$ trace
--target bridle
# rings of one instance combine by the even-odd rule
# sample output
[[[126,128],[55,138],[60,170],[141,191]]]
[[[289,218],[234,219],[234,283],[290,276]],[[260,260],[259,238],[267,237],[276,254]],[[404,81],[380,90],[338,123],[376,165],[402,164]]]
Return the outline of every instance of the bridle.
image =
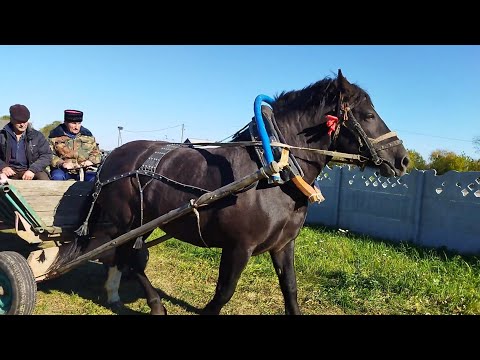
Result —
[[[359,144],[359,152],[361,153],[365,152],[361,149],[366,146],[370,156],[366,156],[367,160],[370,160],[377,166],[385,163],[394,169],[394,165],[387,160],[381,157],[378,153],[378,151],[385,150],[395,146],[401,145],[404,142],[398,138],[396,133],[391,131],[380,136],[374,139],[369,138],[353,114],[352,109],[359,104],[359,102],[351,107],[348,102],[344,101],[343,93],[340,93],[338,101],[336,113],[337,113],[337,118],[339,122],[332,137],[332,144],[335,145],[340,131],[340,127],[343,126],[352,132]],[[397,137],[397,139],[384,144],[380,146],[379,143],[393,137]],[[363,167],[365,167],[367,161],[363,162]]]

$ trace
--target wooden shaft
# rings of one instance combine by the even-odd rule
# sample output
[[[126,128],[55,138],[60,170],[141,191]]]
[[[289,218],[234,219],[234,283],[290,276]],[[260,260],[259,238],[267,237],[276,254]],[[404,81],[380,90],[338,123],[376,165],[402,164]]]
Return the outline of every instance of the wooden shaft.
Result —
[[[308,197],[309,202],[321,202],[325,200],[323,196],[318,188],[314,188],[310,185],[300,176],[296,176],[291,179],[296,186],[302,193]]]

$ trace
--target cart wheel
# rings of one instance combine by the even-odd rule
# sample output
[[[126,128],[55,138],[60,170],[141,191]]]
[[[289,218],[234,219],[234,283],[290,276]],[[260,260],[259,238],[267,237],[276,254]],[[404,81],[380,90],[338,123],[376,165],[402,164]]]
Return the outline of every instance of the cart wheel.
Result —
[[[18,253],[11,251],[4,251],[0,253],[0,315],[6,314],[9,315],[27,315],[32,314],[36,303],[37,288],[35,279],[32,271],[26,259]]]

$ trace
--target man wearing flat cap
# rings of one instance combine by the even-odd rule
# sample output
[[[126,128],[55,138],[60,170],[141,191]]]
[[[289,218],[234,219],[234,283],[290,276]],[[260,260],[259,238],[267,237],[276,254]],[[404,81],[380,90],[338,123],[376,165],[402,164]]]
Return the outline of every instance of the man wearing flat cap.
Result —
[[[98,166],[101,160],[101,152],[96,142],[95,138],[89,130],[81,125],[83,118],[83,112],[78,110],[64,110],[64,122],[51,131],[48,138],[53,154],[53,158],[51,164],[51,176],[52,180],[67,180],[69,179],[80,180],[80,170],[82,167],[85,171],[85,181],[95,181],[96,173],[91,166]]]
[[[52,157],[52,153],[47,140],[42,133],[32,128],[29,122],[30,116],[30,111],[25,105],[15,104],[10,107],[10,122],[3,127],[0,131],[0,172],[3,178],[30,180],[50,180],[49,176],[46,171],[46,167],[50,164]]]

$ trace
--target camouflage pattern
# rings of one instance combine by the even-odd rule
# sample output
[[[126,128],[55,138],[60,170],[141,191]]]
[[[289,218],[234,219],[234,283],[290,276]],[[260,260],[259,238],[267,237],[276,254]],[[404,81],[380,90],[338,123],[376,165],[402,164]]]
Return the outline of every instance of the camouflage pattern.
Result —
[[[52,167],[58,167],[58,164],[67,160],[71,160],[74,164],[79,165],[86,160],[90,160],[95,165],[100,163],[102,154],[96,142],[95,137],[79,134],[73,139],[65,135],[63,136],[49,138],[49,143],[53,153],[53,158],[51,164]],[[79,169],[73,169],[68,171],[71,173],[77,173]]]

